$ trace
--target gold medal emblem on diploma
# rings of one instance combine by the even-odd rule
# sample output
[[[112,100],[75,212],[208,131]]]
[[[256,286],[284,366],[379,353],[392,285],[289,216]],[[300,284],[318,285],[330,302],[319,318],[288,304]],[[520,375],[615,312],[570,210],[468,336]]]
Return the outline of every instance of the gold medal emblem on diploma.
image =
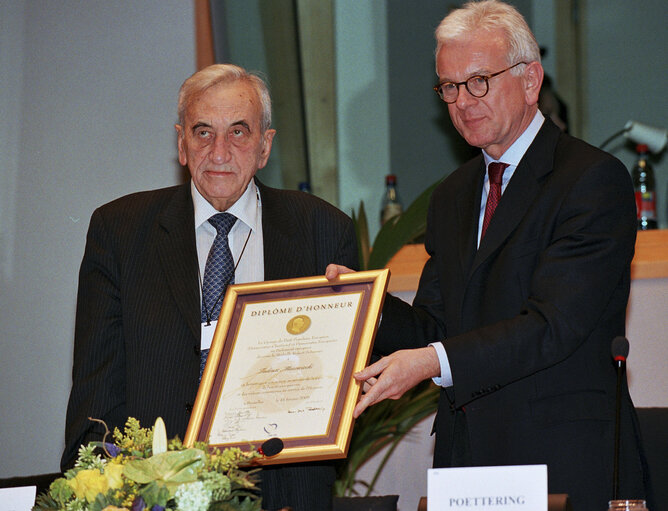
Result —
[[[294,335],[298,335],[303,333],[309,328],[311,324],[311,320],[308,316],[304,315],[299,315],[290,319],[287,324],[286,327],[287,332]]]

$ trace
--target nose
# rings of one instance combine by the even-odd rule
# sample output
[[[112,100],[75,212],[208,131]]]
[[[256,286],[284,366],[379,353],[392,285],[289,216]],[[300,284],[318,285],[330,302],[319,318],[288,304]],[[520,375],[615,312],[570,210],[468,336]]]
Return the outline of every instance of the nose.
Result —
[[[464,84],[459,84],[458,87],[459,90],[457,99],[455,103],[457,107],[462,109],[467,107],[470,104],[476,101],[478,98],[470,94],[470,93]]]
[[[230,157],[229,142],[227,141],[225,136],[220,135],[216,135],[214,141],[212,149],[210,155],[212,161],[217,164],[224,163],[228,161]]]

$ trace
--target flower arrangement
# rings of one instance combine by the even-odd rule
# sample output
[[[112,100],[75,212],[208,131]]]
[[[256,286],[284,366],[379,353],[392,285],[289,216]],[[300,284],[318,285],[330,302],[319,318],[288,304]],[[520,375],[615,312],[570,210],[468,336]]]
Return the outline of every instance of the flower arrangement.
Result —
[[[93,442],[81,447],[74,467],[50,485],[49,491],[38,496],[33,511],[163,511],[167,510],[190,511],[261,511],[261,499],[256,483],[258,469],[245,470],[240,467],[250,465],[254,458],[261,456],[257,451],[248,453],[235,448],[222,450],[212,449],[203,441],[187,449],[177,437],[168,443],[164,423],[159,417],[152,429],[143,429],[135,418],[128,418],[122,433],[117,427],[113,434],[113,443]]]

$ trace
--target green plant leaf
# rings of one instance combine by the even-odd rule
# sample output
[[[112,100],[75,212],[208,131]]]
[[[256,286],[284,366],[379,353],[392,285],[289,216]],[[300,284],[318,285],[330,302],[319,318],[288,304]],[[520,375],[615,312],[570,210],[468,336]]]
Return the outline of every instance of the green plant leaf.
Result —
[[[440,182],[440,180],[430,186],[401,214],[387,222],[380,229],[374,241],[368,261],[368,269],[382,269],[396,253],[406,244],[413,241],[425,233],[427,212],[431,195],[434,189]]]
[[[367,219],[363,202],[361,200],[357,217],[354,211],[352,213],[352,217],[355,227],[356,235],[358,242],[358,257],[360,270],[368,270],[368,262],[371,249],[370,245]]]
[[[354,488],[355,484],[359,483],[366,487],[366,496],[371,493],[380,473],[384,467],[390,452],[380,463],[371,483],[367,483],[356,478],[358,470],[371,458],[385,447],[391,444],[390,450],[394,450],[399,441],[418,423],[436,411],[439,393],[439,389],[431,381],[427,380],[406,392],[399,400],[386,400],[369,407],[357,420],[354,427],[350,445],[348,457],[338,466],[338,473],[335,485],[335,496],[351,496],[357,494]]]
[[[170,451],[158,454],[149,458],[132,460],[125,465],[123,475],[140,484],[147,484],[153,481],[168,488],[172,497],[176,488],[180,484],[197,480],[197,471],[204,466],[206,458],[205,452],[199,449],[190,448],[182,451]]]
[[[439,389],[429,381],[425,381],[408,391],[398,400],[386,400],[369,407],[355,423],[347,457],[338,464],[334,491],[336,496],[352,496],[358,493],[354,487],[358,483],[365,487],[367,496],[371,493],[380,473],[399,441],[419,422],[436,410],[438,401]],[[374,241],[373,246],[369,249],[368,225],[363,203],[360,203],[358,216],[353,211],[353,219],[358,240],[360,269],[379,269],[385,267],[391,258],[406,244],[414,241],[425,233],[427,212],[432,192],[441,180],[430,186],[400,215],[392,219],[382,226]],[[390,448],[379,465],[370,483],[356,479],[359,468],[388,444]]]

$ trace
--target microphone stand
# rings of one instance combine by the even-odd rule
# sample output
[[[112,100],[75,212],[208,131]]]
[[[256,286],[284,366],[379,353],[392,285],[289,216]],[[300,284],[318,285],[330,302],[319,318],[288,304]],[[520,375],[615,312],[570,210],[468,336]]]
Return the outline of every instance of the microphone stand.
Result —
[[[618,500],[619,484],[619,468],[620,446],[620,428],[621,406],[622,382],[625,365],[625,359],[622,357],[616,357],[615,360],[617,368],[616,399],[615,435],[613,475],[613,500]]]
[[[616,407],[614,449],[613,482],[613,501],[618,499],[619,489],[619,469],[620,447],[620,426],[622,398],[622,386],[626,362],[629,351],[629,341],[624,337],[619,336],[613,339],[611,349],[611,353],[617,369],[616,396]]]

